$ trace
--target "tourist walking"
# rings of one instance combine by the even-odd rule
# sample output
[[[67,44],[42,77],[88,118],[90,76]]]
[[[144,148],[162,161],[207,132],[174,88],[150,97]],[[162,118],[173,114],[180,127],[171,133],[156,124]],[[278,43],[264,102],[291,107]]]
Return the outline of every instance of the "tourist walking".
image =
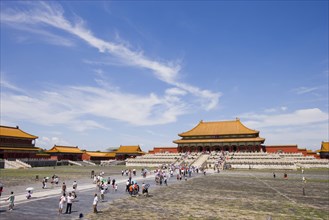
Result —
[[[9,211],[12,211],[14,207],[15,196],[13,191],[12,190],[10,196],[5,200],[8,201],[9,199],[9,208],[8,206]]]
[[[72,196],[76,199],[77,198],[77,194],[76,189],[73,189],[71,193],[72,193]]]
[[[64,213],[68,214],[71,214],[72,204],[75,197],[71,194],[73,193],[69,193],[69,195],[67,197],[67,203],[66,212]]]
[[[104,197],[105,189],[104,187],[101,187],[100,194],[101,192],[101,197],[102,203],[104,201]]]
[[[131,171],[130,169],[128,174],[129,176],[129,181],[131,184],[132,175]]]
[[[45,189],[46,187],[46,183],[47,181],[45,176],[42,181],[42,188]]]
[[[116,180],[114,178],[112,181],[112,188],[114,189],[115,188],[115,184]]]
[[[56,185],[57,186],[59,182],[59,177],[57,176],[55,176],[54,181]]]
[[[129,193],[132,197],[133,193],[133,191],[134,187],[133,184],[130,184],[129,189]]]
[[[1,182],[0,185],[0,198],[3,190],[3,186]]]
[[[126,185],[126,192],[129,192],[130,182],[131,181],[127,180]]]
[[[78,185],[76,181],[74,181],[72,185],[73,189],[76,190],[77,189],[77,185]]]
[[[62,209],[63,211],[64,204],[66,201],[66,195],[64,192],[63,195],[60,197],[59,202],[59,214],[62,214]]]
[[[97,193],[95,193],[93,203],[93,212],[95,213],[99,212],[97,210],[98,198]]]
[[[30,199],[32,197],[32,193],[29,189],[26,196],[27,199]]]
[[[63,182],[62,187],[62,193],[66,193],[66,186],[65,182]]]

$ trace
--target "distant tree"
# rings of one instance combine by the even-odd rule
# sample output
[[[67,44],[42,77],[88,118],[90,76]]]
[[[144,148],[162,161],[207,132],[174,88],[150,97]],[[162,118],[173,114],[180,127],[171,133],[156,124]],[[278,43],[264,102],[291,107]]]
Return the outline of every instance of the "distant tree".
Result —
[[[109,147],[104,151],[111,152],[117,150],[117,148],[115,147]]]
[[[45,149],[40,148],[38,151],[38,155],[39,154],[47,153],[45,151],[47,150]]]

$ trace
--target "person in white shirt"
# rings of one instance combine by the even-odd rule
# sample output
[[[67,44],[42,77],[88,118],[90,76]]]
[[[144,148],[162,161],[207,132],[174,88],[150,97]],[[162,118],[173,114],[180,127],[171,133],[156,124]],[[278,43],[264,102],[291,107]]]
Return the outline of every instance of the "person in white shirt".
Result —
[[[104,201],[104,195],[105,191],[104,187],[102,187],[100,193],[101,191],[101,200]]]
[[[126,186],[126,192],[129,192],[130,181],[128,180],[127,179]]]
[[[97,193],[95,193],[93,203],[93,207],[94,213],[95,213],[99,212],[97,210],[98,198]]]
[[[59,214],[61,214],[63,209],[64,204],[66,201],[66,196],[65,198],[66,194],[64,192],[63,195],[60,197],[59,202]]]
[[[77,185],[78,185],[76,181],[74,181],[72,187],[74,188],[72,189],[77,189]]]
[[[29,190],[27,193],[26,198],[29,199],[32,197],[32,192]]]
[[[72,203],[74,199],[74,195],[73,197],[72,193],[68,193],[70,194],[67,196],[67,203],[66,212],[64,213],[69,214],[71,214],[72,204]]]

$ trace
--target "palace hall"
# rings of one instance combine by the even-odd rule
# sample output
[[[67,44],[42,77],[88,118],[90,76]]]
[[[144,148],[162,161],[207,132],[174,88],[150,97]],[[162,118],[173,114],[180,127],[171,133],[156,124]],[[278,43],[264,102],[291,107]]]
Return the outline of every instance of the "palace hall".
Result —
[[[35,141],[38,137],[30,134],[21,130],[18,126],[14,127],[6,126],[0,126],[0,159],[21,158],[36,158],[37,154],[40,149],[36,147],[35,146]]]
[[[181,138],[181,139],[173,141],[174,143],[178,144],[178,152],[193,152],[216,151],[226,151],[235,152],[233,151],[255,152],[265,150],[263,144],[266,139],[259,137],[259,131],[251,129],[242,124],[238,118],[235,120],[229,121],[225,121],[205,122],[201,121],[195,127],[188,131],[178,134]]]

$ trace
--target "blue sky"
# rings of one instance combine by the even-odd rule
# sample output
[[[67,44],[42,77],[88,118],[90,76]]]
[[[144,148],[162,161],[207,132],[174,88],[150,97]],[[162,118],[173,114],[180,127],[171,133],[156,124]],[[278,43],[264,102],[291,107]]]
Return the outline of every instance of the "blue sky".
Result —
[[[200,121],[235,120],[236,116],[248,127],[259,130],[267,145],[296,144],[301,148],[318,150],[322,141],[328,141],[328,1],[159,1],[65,1],[55,2],[1,1],[1,125],[18,126],[25,131],[38,136],[37,146],[47,148],[57,145],[71,145],[90,150],[101,150],[122,145],[141,145],[144,152],[156,146],[175,146],[172,141],[179,138],[177,134],[191,129]]]

